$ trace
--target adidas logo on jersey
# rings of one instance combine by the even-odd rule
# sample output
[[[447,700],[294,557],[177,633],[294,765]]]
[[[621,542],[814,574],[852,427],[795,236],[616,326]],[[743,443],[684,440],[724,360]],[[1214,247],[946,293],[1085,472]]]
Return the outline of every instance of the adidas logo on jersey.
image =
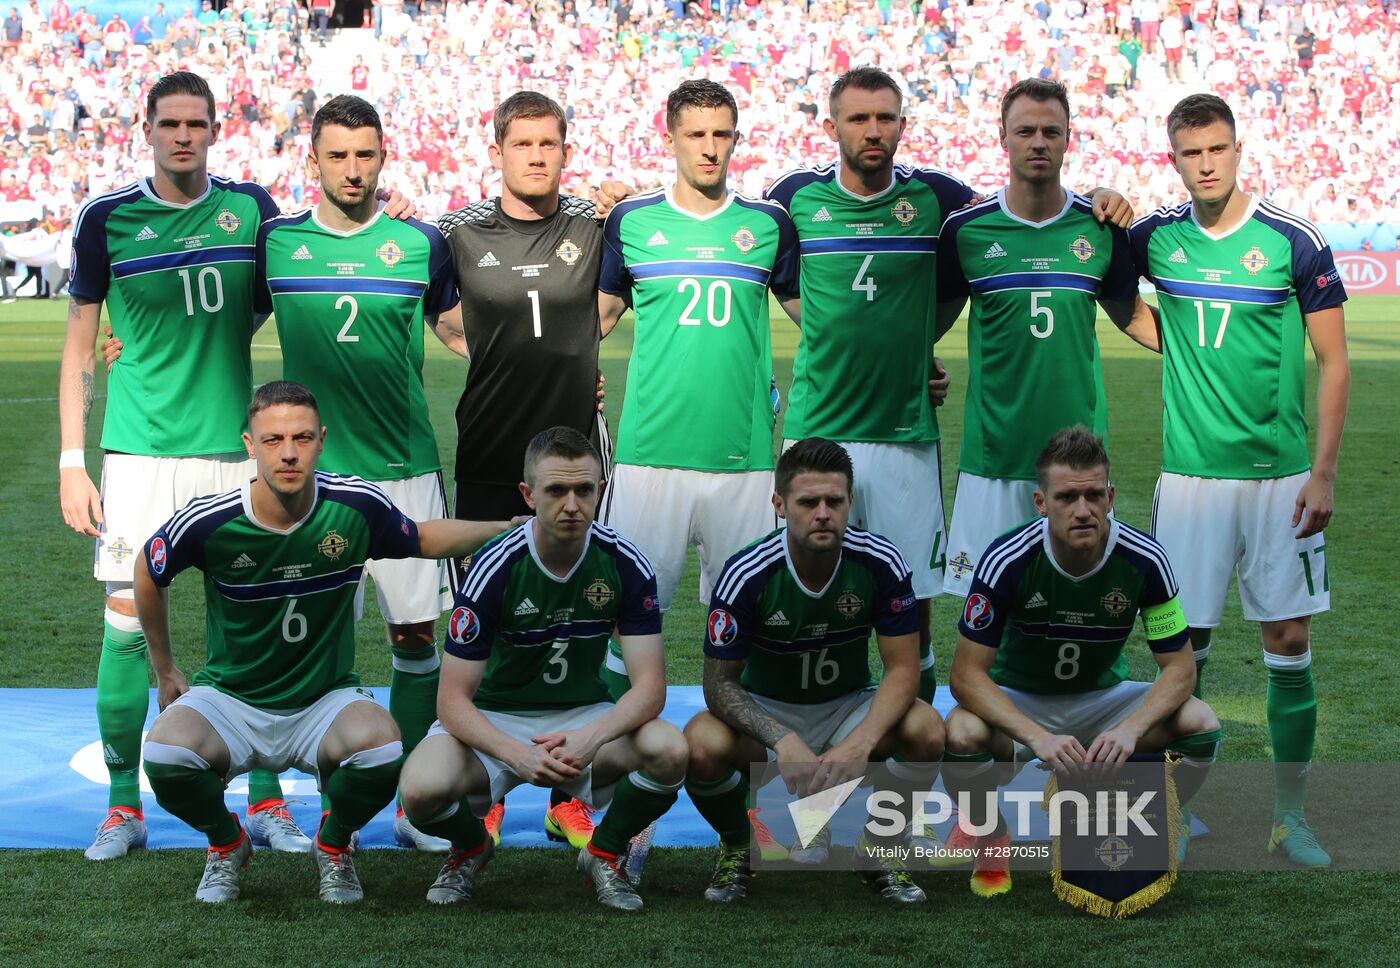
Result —
[[[1043,607],[1047,605],[1047,601],[1041,593],[1037,590],[1033,595],[1025,604],[1025,609]]]
[[[647,242],[647,246],[650,247],[665,245],[669,244],[667,239],[661,231],[657,230]]]
[[[765,622],[765,626],[785,626],[791,624],[784,614],[781,610],[768,618]]]
[[[158,239],[158,234],[147,225],[135,236],[135,241],[148,241]]]
[[[832,221],[832,217],[826,207],[824,205],[812,216],[811,220],[813,223],[820,222],[828,222]]]
[[[256,566],[256,562],[245,553],[242,553],[232,562],[230,567],[234,569],[241,569]]]
[[[477,262],[477,267],[498,267],[501,263],[490,250]]]
[[[290,258],[294,261],[303,260],[310,260],[313,258],[306,244],[302,244],[295,251]]]
[[[1187,257],[1182,247],[1178,247],[1171,255],[1168,260],[1169,262],[1179,264],[1184,264],[1188,262]]]
[[[517,617],[529,615],[534,615],[539,613],[539,609],[527,596],[516,608],[513,614]]]
[[[994,259],[1007,257],[1007,253],[1004,249],[998,242],[994,242],[988,249],[984,255],[984,259]]]

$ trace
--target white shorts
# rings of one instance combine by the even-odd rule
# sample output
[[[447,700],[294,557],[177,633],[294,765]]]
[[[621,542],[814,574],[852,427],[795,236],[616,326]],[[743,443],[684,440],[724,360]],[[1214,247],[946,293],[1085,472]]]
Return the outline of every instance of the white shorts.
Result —
[[[764,537],[778,525],[772,502],[773,472],[765,471],[723,473],[617,463],[605,495],[601,521],[638,545],[656,571],[660,605],[663,611],[669,609],[685,566],[688,549],[695,545],[701,566],[700,603],[706,605],[727,559],[752,542]]]
[[[453,603],[453,562],[417,558],[401,559],[374,559],[366,562],[364,574],[374,579],[379,607],[387,623],[400,625],[434,621]],[[448,517],[445,492],[440,471],[404,479],[375,482],[401,511],[414,521],[438,520]],[[356,618],[362,613],[365,584],[362,578],[356,597]]]
[[[995,538],[1039,515],[1033,499],[1038,484],[1034,481],[994,479],[959,472],[947,548],[947,562],[943,587],[946,592],[966,598],[977,565],[982,554]]]
[[[851,734],[867,714],[876,691],[875,687],[868,687],[823,703],[805,704],[787,703],[756,694],[751,694],[754,701],[780,722],[795,732],[815,755],[821,754]],[[769,749],[769,759],[776,759],[776,753]]]
[[[313,776],[319,776],[318,753],[322,740],[338,715],[349,705],[359,702],[374,702],[372,693],[364,687],[334,689],[301,710],[275,711],[253,706],[210,686],[193,686],[167,709],[179,705],[193,709],[205,718],[228,747],[230,758],[226,780],[260,767],[278,774],[292,766]]]
[[[1232,571],[1236,571],[1243,616],[1253,622],[1277,621],[1325,612],[1331,604],[1323,534],[1300,540],[1291,524],[1296,497],[1310,475],[1306,472],[1288,477],[1262,480],[1211,479],[1164,473],[1159,477],[1151,521],[1155,539],[1165,548],[1180,586],[1180,600],[1187,623],[1194,628],[1213,628],[1219,625]]]
[[[941,451],[938,442],[923,444],[872,442],[840,442],[852,459],[855,489],[849,523],[885,537],[897,546],[912,570],[912,587],[918,599],[929,599],[942,594],[944,579],[943,553],[946,547],[945,518],[941,487]],[[785,438],[784,452],[797,441]]]
[[[244,453],[183,457],[157,457],[107,452],[103,459],[100,490],[105,524],[95,550],[94,577],[103,582],[132,583],[135,559],[148,539],[173,516],[195,498],[229,491],[255,476],[257,464]]]
[[[604,715],[615,707],[612,703],[604,702],[564,710],[547,712],[534,715],[481,710],[481,714],[495,727],[514,739],[529,744],[534,736],[577,729]],[[471,750],[485,769],[490,789],[488,794],[468,793],[467,804],[477,817],[485,817],[494,804],[501,801],[509,791],[525,782],[508,764],[481,751]],[[597,809],[602,809],[611,802],[616,783],[594,788],[593,767],[591,763],[570,783],[559,785],[559,789]],[[438,720],[428,730],[425,738],[448,733]]]
[[[1009,696],[1020,712],[1053,734],[1072,735],[1087,749],[1098,735],[1118,724],[1141,705],[1152,684],[1147,682],[1125,680],[1110,688],[1084,693],[1043,695],[1003,687],[1003,691]],[[1029,748],[1016,741],[1016,762],[1025,762],[1036,758]]]

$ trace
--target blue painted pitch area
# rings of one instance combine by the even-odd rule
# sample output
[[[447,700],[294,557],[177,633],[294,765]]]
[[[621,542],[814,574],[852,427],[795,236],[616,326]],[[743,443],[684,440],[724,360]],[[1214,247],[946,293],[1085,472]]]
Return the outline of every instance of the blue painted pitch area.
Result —
[[[0,689],[0,794],[0,848],[86,848],[107,806],[107,777],[97,730],[94,689]],[[550,793],[543,789],[524,785],[509,793],[502,834],[505,845],[542,846],[547,844],[541,821]],[[680,801],[659,823],[654,843],[669,846],[701,846],[715,844],[715,836],[682,792]],[[206,847],[206,839],[157,807],[142,774],[143,804],[149,829],[150,848]],[[313,777],[290,770],[281,777],[286,797],[296,801],[289,808],[304,830],[313,831],[319,819],[319,797]],[[670,687],[663,717],[681,727],[704,705],[700,686]],[[393,807],[382,812],[361,832],[362,847],[393,846]],[[765,810],[762,818],[782,842],[792,841],[795,831],[785,811]],[[241,813],[246,807],[246,776],[231,783],[227,797],[230,808]],[[1029,766],[1012,786],[1040,790],[1045,776]],[[945,716],[954,704],[946,687],[940,687],[935,705]],[[1049,839],[1042,813],[1031,840]],[[152,690],[147,726],[153,721],[157,710]],[[377,701],[387,703],[388,687],[375,689]]]

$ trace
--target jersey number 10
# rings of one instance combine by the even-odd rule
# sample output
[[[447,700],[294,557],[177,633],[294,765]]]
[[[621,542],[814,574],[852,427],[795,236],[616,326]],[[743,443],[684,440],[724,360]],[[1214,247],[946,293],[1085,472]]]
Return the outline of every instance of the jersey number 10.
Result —
[[[190,268],[183,268],[177,271],[182,281],[187,316],[195,315],[196,297],[200,308],[207,313],[216,313],[224,307],[224,292],[221,276],[217,267],[208,266],[198,270],[197,274],[192,280]]]

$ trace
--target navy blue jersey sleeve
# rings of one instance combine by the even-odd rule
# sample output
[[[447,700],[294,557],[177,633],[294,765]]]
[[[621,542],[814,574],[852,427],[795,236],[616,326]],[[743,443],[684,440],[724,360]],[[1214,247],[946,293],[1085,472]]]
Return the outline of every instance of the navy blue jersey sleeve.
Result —
[[[453,258],[445,237],[435,226],[414,220],[414,224],[428,237],[430,248],[429,285],[424,297],[424,313],[430,315],[436,315],[450,310],[460,301]]]
[[[785,211],[775,211],[773,215],[778,228],[779,238],[777,257],[770,278],[770,290],[778,297],[784,299],[797,298],[800,294],[800,250],[798,236],[793,222]]]
[[[367,517],[370,528],[370,559],[399,559],[417,556],[420,548],[420,541],[416,523],[390,502],[386,508],[376,504]]]
[[[281,214],[279,207],[268,191],[262,186],[254,182],[216,179],[219,184],[226,187],[235,192],[253,198],[258,208],[261,221],[265,222]]]
[[[977,196],[974,190],[961,180],[946,172],[929,169],[913,169],[913,176],[933,188],[939,202],[942,219],[945,223],[954,213],[962,209]]]
[[[148,574],[156,585],[162,587],[168,586],[177,574],[190,566],[199,564],[202,559],[202,543],[193,541],[177,543],[171,539],[173,519],[160,528],[146,543],[144,549]]]
[[[1319,249],[1306,239],[1293,239],[1293,272],[1294,284],[1301,311],[1306,314],[1340,306],[1348,298],[1330,247],[1324,243]]]
[[[883,584],[878,586],[873,611],[873,626],[877,634],[887,636],[898,636],[917,633],[919,628],[915,596],[912,587],[912,576],[906,567],[901,575],[891,568],[887,572]]]
[[[189,567],[204,568],[204,543],[217,528],[242,512],[241,492],[236,490],[194,499],[157,530],[145,543],[144,550],[147,571],[151,579],[160,587],[167,587],[177,574]]]
[[[1143,583],[1139,592],[1137,606],[1142,616],[1149,647],[1154,653],[1174,652],[1189,644],[1189,631],[1178,600],[1179,588],[1165,549],[1150,536],[1119,522],[1115,553],[1129,557],[1143,575]]]
[[[623,297],[630,307],[632,303],[632,292],[633,280],[625,260],[623,246],[620,234],[622,219],[628,209],[623,207],[623,203],[619,203],[609,214],[604,224],[604,244],[600,269],[599,290],[605,293]]]
[[[1129,244],[1129,252],[1136,276],[1154,280],[1149,268],[1148,252],[1151,234],[1157,222],[1152,214],[1134,221],[1127,232]]]
[[[267,243],[273,226],[265,221],[260,227],[256,237],[254,257],[254,312],[260,314],[269,314],[273,312],[272,298],[267,276]]]
[[[755,581],[751,580],[739,585],[728,600],[717,591],[726,585],[722,574],[711,600],[711,607],[707,621],[703,651],[706,657],[724,660],[746,660],[750,654],[754,619]]]
[[[655,574],[650,564],[638,549],[623,539],[618,539],[615,555],[622,583],[617,620],[617,633],[624,636],[659,635],[663,629]]]
[[[85,301],[100,302],[106,298],[110,279],[110,261],[108,253],[106,226],[108,216],[116,204],[110,200],[100,197],[86,203],[79,212],[72,237],[69,290],[71,295]]]
[[[1098,296],[1099,301],[1132,302],[1138,292],[1138,274],[1131,251],[1129,238],[1126,231],[1116,226],[1110,226],[1108,230],[1110,239],[1111,251],[1110,262],[1100,284]]]
[[[959,621],[959,633],[970,640],[994,648],[1000,647],[1015,601],[1015,591],[1028,558],[1036,554],[1041,542],[1042,525],[1036,522],[997,538],[981,556]]]
[[[937,273],[936,291],[938,303],[962,302],[969,298],[971,290],[962,267],[957,244],[957,234],[965,219],[950,219],[945,221],[939,235],[936,255]]]
[[[444,651],[459,658],[480,661],[488,658],[499,624],[501,607],[515,562],[527,544],[520,528],[498,538],[474,555],[460,585],[454,592],[454,608],[450,615],[444,638]]]

